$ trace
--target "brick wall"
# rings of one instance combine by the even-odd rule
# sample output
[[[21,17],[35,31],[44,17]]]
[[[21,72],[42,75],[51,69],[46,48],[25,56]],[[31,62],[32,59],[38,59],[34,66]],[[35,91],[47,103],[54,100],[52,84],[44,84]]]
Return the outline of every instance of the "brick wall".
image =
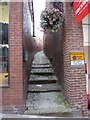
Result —
[[[70,6],[70,3],[63,3],[64,15],[64,24],[63,29],[61,29],[58,33],[50,34],[48,31],[46,35],[44,35],[44,50],[46,54],[49,58],[49,59],[53,58],[52,62],[54,69],[55,67],[55,72],[59,78],[59,81],[62,87],[62,90],[65,95],[69,101],[71,105],[72,109],[76,107],[77,110],[79,114],[82,114],[83,116],[87,116],[87,109],[86,92],[86,81],[84,67],[80,68],[72,68],[70,65],[70,51],[73,50],[83,50],[83,37],[82,26],[81,24],[77,25],[76,26],[75,19],[73,9],[74,8]]]
[[[31,59],[33,58],[32,53],[32,45],[31,40],[32,42],[31,29],[31,21],[32,23],[29,9],[29,5],[27,0],[24,0],[23,5],[23,49],[27,51],[28,55],[28,60],[27,61],[23,61],[23,73],[24,87],[24,94],[23,92],[24,96],[24,100],[26,100],[28,85],[28,80],[31,67]]]
[[[83,50],[83,37],[82,26],[81,24],[77,25],[76,26],[75,19],[73,9],[74,8],[70,6],[70,3],[64,3],[65,18],[64,25],[64,40],[63,49],[64,65],[64,77],[66,89],[67,97],[68,97],[71,104],[75,109],[75,106],[79,105],[80,106],[80,110],[78,106],[78,108],[83,115],[87,115],[87,110],[86,93],[86,81],[84,67],[80,68],[72,68],[70,65],[70,57],[69,55],[71,50]]]
[[[41,50],[41,45],[35,37],[34,39],[31,29],[31,24],[33,24],[32,22],[30,8],[31,3],[26,0],[24,0],[23,3],[23,49],[25,49],[27,51],[28,55],[28,60],[23,62],[23,72],[24,86],[24,100],[26,100],[28,86],[28,82],[30,74],[31,66],[34,54],[39,51]]]
[[[9,52],[9,70],[10,68],[9,75],[9,86],[1,89],[0,90],[2,94],[2,100],[0,100],[2,104],[2,109],[4,113],[23,113],[25,109],[26,96],[27,96],[28,81],[30,74],[31,65],[33,58],[33,57],[36,52],[41,50],[41,44],[36,41],[33,37],[31,33],[31,15],[28,4],[29,5],[27,0],[26,0],[22,3],[23,2],[10,2],[10,25],[9,32],[9,46],[10,44]],[[27,61],[24,61],[23,56],[23,50],[25,50],[27,51],[28,59]]]
[[[2,88],[2,103],[3,111],[10,112],[10,113],[14,112],[14,113],[23,111],[24,106],[23,91],[23,63],[22,59],[23,61],[23,55],[22,57],[23,52],[21,51],[23,51],[22,44],[22,3],[20,2],[10,2],[10,22],[9,35],[10,33],[9,38],[9,44],[10,46],[9,51],[10,49],[9,54],[9,70],[10,68],[9,75],[9,80],[10,82],[8,87],[4,88]]]
[[[44,37],[44,50],[46,54],[50,60],[52,64],[56,75],[58,76],[59,80],[58,82],[62,85],[62,89],[64,87],[63,78],[63,46],[62,48],[63,44],[63,38],[62,33],[63,35],[62,30],[61,28],[59,31],[60,32],[55,33],[51,33],[47,32],[47,33]]]
[[[10,82],[8,87],[6,88],[2,88],[2,104],[3,110],[4,112],[15,113],[21,113],[23,112],[25,108],[25,104],[27,92],[28,79],[30,71],[30,66],[33,56],[33,52],[35,48],[32,47],[31,40],[31,36],[30,21],[27,18],[27,16],[30,17],[30,15],[26,14],[28,9],[26,3],[24,7],[24,3],[19,2],[15,3],[17,2],[11,3],[10,1],[10,26],[9,43],[10,47],[9,51],[10,59],[10,69],[9,73],[10,75],[9,80]],[[27,49],[28,53],[28,61],[24,62],[23,59],[23,50],[24,48]],[[29,24],[24,24],[24,22],[26,22]],[[26,17],[23,16],[25,15]],[[23,26],[26,25],[28,26]],[[28,20],[28,22],[26,21]],[[27,32],[28,30],[28,34]],[[30,42],[27,42],[28,41]]]

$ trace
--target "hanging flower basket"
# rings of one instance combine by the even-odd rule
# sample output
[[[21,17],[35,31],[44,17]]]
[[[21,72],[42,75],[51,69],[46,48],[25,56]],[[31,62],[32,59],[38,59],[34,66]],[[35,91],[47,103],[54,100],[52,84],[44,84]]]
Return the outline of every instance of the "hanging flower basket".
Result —
[[[63,13],[59,11],[59,9],[52,8],[54,9],[50,10],[44,10],[41,14],[41,26],[45,32],[47,29],[51,30],[49,31],[53,33],[56,32],[62,27],[63,19]]]

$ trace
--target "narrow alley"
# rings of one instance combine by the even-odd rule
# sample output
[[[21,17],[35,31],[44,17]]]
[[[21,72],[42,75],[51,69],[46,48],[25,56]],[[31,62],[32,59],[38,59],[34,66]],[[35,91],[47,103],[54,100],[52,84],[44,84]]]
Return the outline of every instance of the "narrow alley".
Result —
[[[1,12],[0,21],[0,94],[1,92],[0,101],[0,117],[5,118],[9,117],[32,118],[30,117],[39,118],[45,117],[59,118],[63,119],[67,117],[71,118],[78,117],[84,118],[90,116],[90,110],[87,109],[90,108],[90,88],[89,90],[90,82],[90,38],[89,41],[87,37],[88,35],[88,31],[90,31],[90,21],[87,19],[90,18],[90,10],[88,13],[84,11],[85,9],[87,12],[90,7],[90,3],[85,0],[79,0],[77,3],[76,0],[66,2],[62,0],[38,0],[40,1],[32,0],[22,0],[20,3],[19,1],[1,0],[0,5],[0,14]]]
[[[29,115],[43,115],[60,116],[72,116],[71,111],[69,104],[65,99],[61,91],[61,88],[59,84],[58,85],[58,80],[54,73],[54,71],[50,62],[46,55],[45,55],[43,51],[42,51],[35,54],[34,59],[32,65],[31,74],[29,80],[28,90],[28,94],[26,102],[26,110],[24,114]]]

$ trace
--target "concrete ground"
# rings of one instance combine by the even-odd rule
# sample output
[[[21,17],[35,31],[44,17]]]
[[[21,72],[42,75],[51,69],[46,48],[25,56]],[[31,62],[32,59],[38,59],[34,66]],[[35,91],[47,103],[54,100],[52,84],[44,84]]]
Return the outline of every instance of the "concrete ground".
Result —
[[[66,117],[65,116],[67,117],[72,115],[71,112],[71,110],[69,104],[68,105],[67,101],[65,101],[63,96],[61,92],[46,92],[44,93],[29,93],[28,96],[27,103],[26,103],[28,108],[29,109],[25,111],[25,114],[32,115],[32,114],[35,115],[33,114],[37,115],[41,115],[54,116],[60,116],[64,117],[62,116]],[[28,99],[30,98],[32,97],[32,99]]]
[[[2,114],[4,115],[0,114],[0,120],[45,120],[43,119],[48,120],[90,120],[90,118],[76,117],[57,117],[45,116],[31,115],[26,115],[12,114]]]

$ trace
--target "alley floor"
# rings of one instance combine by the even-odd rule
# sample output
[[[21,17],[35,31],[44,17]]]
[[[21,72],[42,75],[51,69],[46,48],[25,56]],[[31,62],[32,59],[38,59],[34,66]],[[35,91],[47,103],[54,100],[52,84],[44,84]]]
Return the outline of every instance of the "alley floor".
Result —
[[[28,94],[26,102],[26,110],[24,114],[27,115],[41,115],[58,116],[67,117],[72,116],[71,109],[69,104],[63,95],[61,91],[61,87],[58,83],[58,80],[56,75],[55,77],[54,71],[50,62],[46,55],[45,55],[43,51],[42,51],[35,54],[32,65],[31,74],[29,80],[28,90]]]
[[[9,118],[15,118],[15,120],[22,120],[22,118],[26,120],[33,120],[37,118],[37,120],[43,120],[45,117],[45,120],[50,120],[48,119],[57,120],[89,120],[89,118],[80,117],[78,112],[73,114],[71,111],[70,105],[69,105],[68,101],[67,101],[62,93],[61,87],[59,83],[58,85],[58,79],[54,72],[53,68],[49,60],[46,55],[45,55],[43,51],[42,51],[35,54],[32,65],[31,74],[29,79],[28,92],[26,103],[26,109],[23,115],[17,114],[5,114],[1,115],[0,113],[0,119],[1,117],[3,118],[2,120]]]

